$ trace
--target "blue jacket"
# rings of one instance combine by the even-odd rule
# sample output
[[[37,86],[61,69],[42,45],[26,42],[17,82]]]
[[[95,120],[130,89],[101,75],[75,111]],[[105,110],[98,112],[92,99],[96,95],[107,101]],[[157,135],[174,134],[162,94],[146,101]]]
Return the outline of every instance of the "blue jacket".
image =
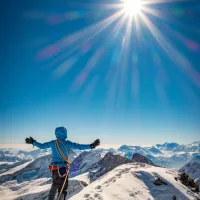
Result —
[[[66,148],[63,146],[64,145],[59,145],[59,146],[63,153],[67,156],[69,153],[71,149],[77,149],[82,150],[91,149],[91,148],[90,144],[80,144],[74,143],[68,140],[66,140],[67,136],[67,130],[63,127],[57,127],[55,131],[56,138],[60,141],[66,146]],[[64,166],[67,164],[58,164],[57,162],[64,162],[64,161],[59,155],[57,152],[55,144],[55,140],[51,140],[53,141],[43,143],[43,144],[36,141],[32,144],[35,146],[41,149],[44,149],[51,148],[52,154],[52,165],[60,166]],[[57,164],[53,164],[56,162]],[[66,153],[66,149],[67,148],[67,151]]]

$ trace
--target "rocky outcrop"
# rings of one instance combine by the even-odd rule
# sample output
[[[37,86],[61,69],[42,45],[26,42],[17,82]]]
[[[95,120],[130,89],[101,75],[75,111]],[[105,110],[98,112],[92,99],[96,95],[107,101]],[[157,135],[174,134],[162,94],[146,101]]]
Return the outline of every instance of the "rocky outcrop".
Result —
[[[192,161],[188,163],[181,168],[179,170],[180,173],[185,173],[189,175],[189,177],[193,178],[191,179],[196,179],[200,177],[200,163],[198,162]]]
[[[123,164],[135,162],[125,157],[118,155],[112,155],[114,154],[110,152],[106,154],[105,157],[98,162],[93,165],[89,170],[89,177],[91,181],[93,181],[110,171],[119,166]]]
[[[134,162],[138,162],[145,163],[150,165],[154,165],[153,162],[146,157],[137,153],[134,153],[132,157],[132,159]]]

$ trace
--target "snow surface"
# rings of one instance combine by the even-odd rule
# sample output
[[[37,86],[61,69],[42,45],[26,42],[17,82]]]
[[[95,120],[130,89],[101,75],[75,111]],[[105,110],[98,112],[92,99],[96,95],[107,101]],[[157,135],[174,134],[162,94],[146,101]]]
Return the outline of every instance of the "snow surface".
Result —
[[[185,173],[189,175],[189,177],[193,179],[197,179],[200,178],[200,163],[198,162],[192,161],[188,163],[182,167],[179,171],[181,173],[185,172]]]
[[[48,199],[48,195],[51,185],[51,179],[45,178],[39,178],[41,179],[37,179],[29,181],[25,181],[21,183],[17,183],[17,180],[9,181],[1,185],[0,186],[0,194],[1,200],[46,200]],[[83,179],[86,180],[82,174],[81,178],[77,177],[78,180],[74,179],[70,179],[69,181],[68,194],[69,194],[68,198],[72,197],[75,194],[81,191],[81,190],[88,184],[83,181]]]
[[[113,170],[115,161],[106,162],[111,169],[105,175],[101,176],[93,182],[89,174],[96,172],[91,171],[95,165],[97,172],[102,166],[102,170],[106,167],[100,163],[108,152],[113,152],[114,155],[120,155],[128,158],[132,158],[133,153],[139,153],[145,156],[154,163],[161,166],[178,168],[183,167],[196,182],[200,183],[200,172],[197,164],[191,164],[200,161],[200,142],[196,142],[186,145],[181,145],[174,143],[166,143],[158,145],[146,147],[140,146],[130,146],[124,145],[117,149],[98,149],[84,153],[82,157],[76,160],[76,155],[72,153],[71,160],[75,159],[73,173],[71,174],[69,192],[70,194],[68,198],[71,200],[91,200],[95,199],[102,200],[129,200],[133,199],[137,200],[170,200],[174,194],[178,200],[196,199],[200,198],[197,194],[192,193],[188,188],[173,179],[178,176],[178,172],[164,168],[152,166],[140,163],[134,163],[121,165]],[[47,200],[47,196],[50,188],[51,182],[48,166],[50,159],[49,151],[42,151],[38,149],[26,150],[0,149],[0,153],[2,159],[0,165],[0,180],[2,180],[0,184],[0,200]],[[157,177],[161,177],[168,185],[155,186],[153,182]],[[75,151],[78,156],[82,151]],[[190,162],[190,166],[185,164]],[[4,163],[4,160],[10,160]],[[30,157],[32,161],[29,163]],[[10,162],[13,160],[18,162]]]
[[[86,151],[82,152],[76,159],[75,158],[71,165],[71,170],[70,177],[73,177],[81,174],[87,172],[90,167],[94,164],[98,162],[98,161],[102,159],[101,155],[98,152],[94,151]]]
[[[0,192],[1,200],[7,200],[22,199],[33,200],[35,196],[38,196],[38,194],[48,192],[50,188],[51,184],[50,184],[49,179],[45,178],[41,178],[43,179],[38,179],[30,181],[25,181],[19,184],[16,180],[10,181],[7,182],[1,185],[0,186]],[[47,184],[48,182],[49,184]],[[26,198],[23,198],[24,197]]]
[[[178,174],[172,170],[167,169],[158,167],[151,166],[147,164],[141,163],[128,163],[130,164],[125,164],[118,167],[91,183],[90,182],[88,177],[88,173],[83,174],[74,178],[70,179],[70,185],[73,181],[73,183],[70,188],[70,196],[66,199],[73,200],[141,200],[171,200],[173,195],[177,196],[177,200],[197,200],[200,196],[190,191],[190,189],[183,185],[179,182],[175,181],[174,177]],[[4,183],[0,186],[0,194],[1,200],[47,200],[47,198],[51,183],[50,179],[46,178],[41,178],[33,180],[29,181],[26,181],[19,183],[15,180]],[[159,177],[169,185],[157,186],[153,184],[154,180]],[[76,180],[86,182],[84,183],[90,184],[86,187],[81,187],[77,184]]]
[[[1,174],[0,177],[4,175],[7,175],[12,174],[24,168],[30,163],[32,162],[30,161],[31,162],[27,162],[23,164],[22,164],[11,169],[6,172]]]
[[[69,179],[72,180],[76,180],[85,182],[86,184],[90,184],[89,173],[88,172],[83,174],[82,174],[78,176],[71,178]]]
[[[131,199],[140,200],[167,200],[172,199],[173,195],[177,196],[177,200],[197,200],[200,196],[191,192],[190,190],[179,182],[175,181],[174,177],[176,176],[176,173],[167,169],[158,167],[151,166],[146,164],[138,163],[131,163],[122,165],[116,168],[107,174],[95,181],[81,191],[81,192],[70,198],[70,200],[96,200],[94,199],[103,200],[133,200]],[[159,177],[169,185],[157,186],[153,184],[154,180]]]

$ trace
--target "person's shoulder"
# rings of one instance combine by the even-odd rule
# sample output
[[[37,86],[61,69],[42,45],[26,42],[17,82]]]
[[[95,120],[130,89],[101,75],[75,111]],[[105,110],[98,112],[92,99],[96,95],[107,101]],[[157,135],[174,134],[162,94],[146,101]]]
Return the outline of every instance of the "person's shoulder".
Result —
[[[56,140],[52,140],[48,142],[50,143],[48,144],[54,144]]]
[[[73,142],[69,140],[65,140],[65,144],[68,145],[74,144],[73,143]]]

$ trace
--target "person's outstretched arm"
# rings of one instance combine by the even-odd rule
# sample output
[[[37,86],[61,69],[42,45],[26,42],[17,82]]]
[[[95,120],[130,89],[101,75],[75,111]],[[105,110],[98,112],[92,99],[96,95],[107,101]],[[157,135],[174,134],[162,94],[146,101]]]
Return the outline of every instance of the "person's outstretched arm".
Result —
[[[25,141],[25,143],[29,144],[33,144],[32,145],[37,147],[41,149],[44,149],[52,147],[51,146],[51,142],[41,143],[38,142],[31,137],[30,138],[26,138]]]
[[[91,144],[80,144],[72,142],[68,140],[67,139],[66,144],[67,148],[72,149],[76,149],[83,150],[92,149],[99,145],[100,145],[100,140],[98,139],[96,140]]]

